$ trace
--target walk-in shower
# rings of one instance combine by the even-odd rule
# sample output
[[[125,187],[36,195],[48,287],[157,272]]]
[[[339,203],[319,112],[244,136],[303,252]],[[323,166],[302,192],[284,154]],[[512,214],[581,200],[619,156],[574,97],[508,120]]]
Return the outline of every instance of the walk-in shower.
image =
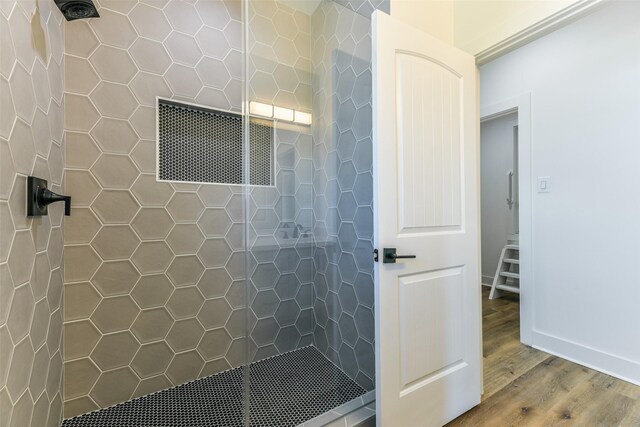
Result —
[[[65,426],[147,425],[151,426],[320,425],[373,401],[374,367],[371,61],[371,12],[378,7],[388,12],[388,2],[322,0],[313,8],[293,8],[297,3],[283,0],[96,0],[100,19],[71,21],[65,25],[66,109],[66,192],[75,200],[71,217],[65,222]]]

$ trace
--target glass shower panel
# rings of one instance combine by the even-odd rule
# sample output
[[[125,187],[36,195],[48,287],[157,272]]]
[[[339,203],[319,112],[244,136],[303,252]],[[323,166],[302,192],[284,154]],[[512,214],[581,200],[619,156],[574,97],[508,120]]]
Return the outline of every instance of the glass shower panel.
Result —
[[[248,1],[247,18],[248,25],[247,94],[252,122],[269,124],[273,133],[272,158],[273,180],[269,186],[251,186],[248,204],[249,225],[247,231],[250,253],[249,278],[249,318],[247,334],[249,338],[249,401],[250,423],[254,425],[295,425],[309,418],[301,403],[309,386],[303,375],[309,364],[322,355],[312,349],[315,323],[313,312],[314,241],[312,135],[310,123],[312,109],[310,16],[274,0]],[[255,145],[255,126],[250,130],[249,143]]]
[[[249,152],[248,174],[252,175],[257,156],[263,160],[270,153],[271,182],[249,186],[245,199],[247,252],[246,261],[247,332],[248,344],[247,424],[297,425],[362,395],[374,388],[372,242],[371,53],[370,18],[334,1],[324,0],[316,7],[293,8],[278,0],[245,0],[246,50],[245,120],[246,124],[245,151]],[[258,135],[265,128],[271,129],[271,144],[265,144]]]
[[[312,17],[313,112],[314,116],[313,134],[315,235],[316,241],[315,263],[316,267],[314,312],[316,321],[314,344],[361,387],[368,391],[374,389],[374,370],[373,264],[372,161],[371,61],[370,14],[372,9],[354,11],[350,2],[323,1]]]

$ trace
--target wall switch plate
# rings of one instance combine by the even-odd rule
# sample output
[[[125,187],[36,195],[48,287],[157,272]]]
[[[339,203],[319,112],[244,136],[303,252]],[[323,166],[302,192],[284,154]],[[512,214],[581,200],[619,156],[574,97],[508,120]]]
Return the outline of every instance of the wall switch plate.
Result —
[[[538,193],[549,193],[551,189],[551,178],[548,176],[539,176],[538,179]]]

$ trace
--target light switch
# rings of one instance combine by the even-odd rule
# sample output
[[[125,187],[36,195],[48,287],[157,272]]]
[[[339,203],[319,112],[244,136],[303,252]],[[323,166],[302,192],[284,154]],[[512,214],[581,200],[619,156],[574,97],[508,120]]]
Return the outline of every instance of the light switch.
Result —
[[[551,178],[548,176],[542,176],[538,177],[538,192],[541,193],[549,193],[551,188]]]

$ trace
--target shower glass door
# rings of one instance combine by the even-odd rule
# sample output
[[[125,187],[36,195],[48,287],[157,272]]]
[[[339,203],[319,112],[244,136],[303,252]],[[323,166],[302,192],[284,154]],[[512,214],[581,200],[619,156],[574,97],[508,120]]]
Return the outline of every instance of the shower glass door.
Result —
[[[247,287],[248,385],[248,423],[252,425],[295,425],[308,419],[298,410],[307,386],[302,375],[307,366],[306,359],[314,356],[312,347],[314,322],[313,311],[313,216],[311,106],[310,17],[273,0],[259,1],[245,1],[246,47],[246,127],[245,150],[248,154],[248,190],[245,200],[247,212],[247,226],[245,230],[248,250],[246,260]]]
[[[243,0],[245,50],[244,89],[245,215],[246,345],[245,420],[246,425],[298,425],[363,395],[374,388],[372,242],[371,65],[370,10],[357,12],[332,0],[313,2],[292,2],[280,0]]]

